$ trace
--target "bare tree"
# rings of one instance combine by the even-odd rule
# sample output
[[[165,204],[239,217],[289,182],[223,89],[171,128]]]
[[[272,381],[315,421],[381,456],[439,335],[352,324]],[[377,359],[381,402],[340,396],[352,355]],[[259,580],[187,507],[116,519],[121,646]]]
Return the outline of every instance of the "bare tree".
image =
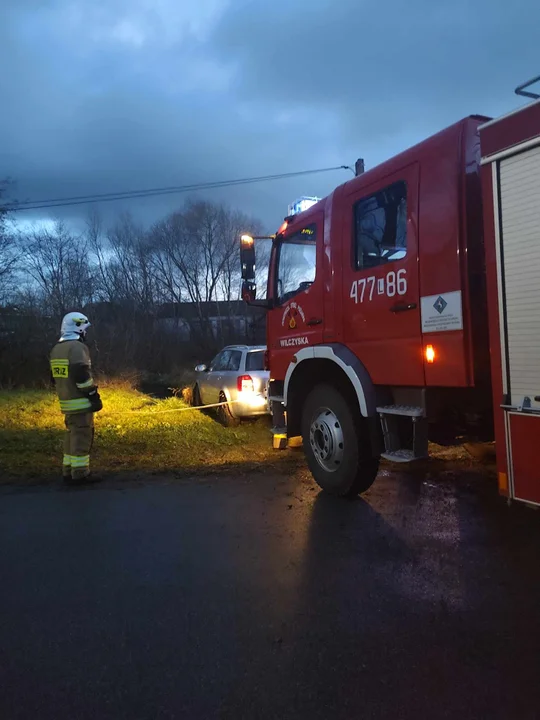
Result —
[[[196,309],[197,324],[202,336],[211,341],[216,339],[216,331],[209,322],[210,303],[217,303],[213,306],[218,308],[217,301],[238,299],[239,278],[238,241],[240,233],[248,231],[254,232],[258,225],[242,213],[232,212],[224,206],[205,201],[188,200],[182,212],[175,213],[153,227],[152,234],[156,251],[154,258],[157,279],[172,302],[190,301]]]
[[[112,301],[114,298],[114,289],[111,284],[108,271],[109,261],[107,250],[107,240],[104,232],[102,219],[98,211],[93,206],[87,215],[85,236],[88,248],[91,255],[95,273],[95,279],[96,297],[103,301]]]
[[[152,247],[148,237],[143,229],[137,226],[129,214],[124,214],[119,220],[108,232],[107,236],[109,249],[111,254],[107,269],[109,286],[114,292],[115,299],[133,303],[138,307],[149,309],[155,304],[155,284],[152,260]]]
[[[93,330],[89,338],[94,344],[93,354],[98,370],[113,375],[140,371],[159,374],[179,368],[196,353],[214,348],[225,340],[239,340],[249,334],[248,322],[239,294],[239,237],[244,231],[260,235],[260,224],[219,204],[191,200],[181,211],[171,214],[148,231],[127,215],[120,216],[111,228],[105,228],[99,214],[94,211],[89,214],[85,231],[80,235],[60,221],[25,232],[12,233],[0,204],[0,290],[3,278],[12,278],[17,264],[18,273],[10,305],[3,309],[0,326],[5,341],[1,349],[0,382],[27,383],[29,378],[47,379],[47,356],[58,332],[60,316],[71,310],[80,309],[91,315]],[[187,321],[191,330],[189,346],[182,332],[170,331],[169,317],[162,305],[173,304],[179,326]],[[18,343],[8,342],[12,328],[17,328]],[[33,342],[33,353],[28,355],[28,343]]]
[[[97,313],[99,328],[95,334],[99,335],[100,359],[108,372],[117,372],[126,365],[127,358],[131,367],[157,368],[171,361],[164,357],[170,348],[162,348],[157,339],[156,315],[160,298],[158,291],[153,260],[154,251],[149,234],[127,214],[122,215],[112,227],[104,232],[100,216],[94,211],[87,219],[86,236],[91,249],[96,271],[97,287],[97,297],[102,304],[93,311]]]
[[[157,300],[156,294],[157,286],[154,274],[153,249],[151,238],[143,228],[137,225],[129,214],[123,214],[111,228],[104,233],[101,219],[97,211],[92,211],[87,218],[86,237],[95,265],[98,294],[102,301],[126,304],[135,307],[149,309],[153,307]]]
[[[17,261],[18,257],[15,233],[13,228],[10,223],[10,214],[7,208],[7,204],[3,202],[3,198],[7,193],[10,182],[5,180],[0,183],[0,302],[5,300],[8,293],[13,290],[15,282],[15,272],[17,268]]]
[[[94,286],[90,261],[88,243],[84,237],[73,235],[62,221],[57,221],[52,231],[44,227],[35,229],[25,238],[21,240],[22,258],[25,271],[33,283],[39,290],[45,304],[44,314],[59,317],[72,308],[81,308],[93,300]]]

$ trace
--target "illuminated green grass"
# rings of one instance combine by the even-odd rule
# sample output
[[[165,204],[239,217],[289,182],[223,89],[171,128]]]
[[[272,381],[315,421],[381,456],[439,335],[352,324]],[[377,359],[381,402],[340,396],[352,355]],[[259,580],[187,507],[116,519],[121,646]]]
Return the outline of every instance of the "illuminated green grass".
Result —
[[[95,471],[130,470],[194,472],[198,470],[212,471],[237,465],[265,465],[286,460],[285,456],[272,450],[268,419],[244,423],[236,428],[224,428],[209,414],[192,409],[179,398],[155,399],[127,387],[112,386],[100,389],[105,409],[96,415],[96,435],[92,458],[92,466]],[[55,394],[45,390],[0,391],[0,476],[4,481],[16,476],[35,477],[60,473],[62,449],[63,419]]]

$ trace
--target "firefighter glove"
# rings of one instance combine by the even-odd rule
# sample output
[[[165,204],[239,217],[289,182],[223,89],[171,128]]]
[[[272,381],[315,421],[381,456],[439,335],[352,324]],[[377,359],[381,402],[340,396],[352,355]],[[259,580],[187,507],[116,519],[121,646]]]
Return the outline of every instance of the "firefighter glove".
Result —
[[[91,412],[98,412],[103,409],[103,404],[98,391],[96,389],[91,392],[88,395],[91,405]]]

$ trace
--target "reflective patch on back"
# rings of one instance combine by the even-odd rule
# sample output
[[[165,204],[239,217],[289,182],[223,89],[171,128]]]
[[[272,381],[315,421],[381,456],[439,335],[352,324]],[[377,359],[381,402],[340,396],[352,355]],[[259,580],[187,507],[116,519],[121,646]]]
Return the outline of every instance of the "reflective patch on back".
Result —
[[[51,371],[54,378],[64,379],[68,378],[69,366],[69,360],[65,359],[56,359],[50,361]]]

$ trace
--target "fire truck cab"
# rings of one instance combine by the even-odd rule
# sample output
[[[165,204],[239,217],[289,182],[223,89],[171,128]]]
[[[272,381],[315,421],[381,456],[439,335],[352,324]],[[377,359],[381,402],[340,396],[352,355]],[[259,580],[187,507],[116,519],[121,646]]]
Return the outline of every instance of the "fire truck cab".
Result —
[[[288,217],[272,240],[266,299],[255,300],[254,239],[245,235],[242,240],[243,299],[267,306],[267,339],[270,373],[270,393],[276,438],[302,436],[309,467],[319,486],[332,493],[348,497],[368,489],[376,477],[381,457],[402,463],[427,456],[429,439],[475,438],[488,440],[494,432],[488,320],[499,291],[493,287],[488,296],[483,225],[480,132],[491,133],[488,117],[471,116],[335,189],[332,194],[303,211]],[[537,402],[531,388],[526,388],[532,402]]]

